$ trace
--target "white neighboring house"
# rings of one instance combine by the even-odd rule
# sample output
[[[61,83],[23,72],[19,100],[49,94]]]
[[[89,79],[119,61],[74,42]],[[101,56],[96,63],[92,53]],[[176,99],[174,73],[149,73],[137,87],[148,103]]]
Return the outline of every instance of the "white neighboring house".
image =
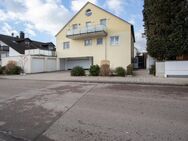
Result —
[[[1,66],[5,66],[9,61],[16,61],[18,66],[19,65],[24,69],[25,73],[34,73],[45,72],[54,71],[58,70],[57,63],[56,51],[55,46],[52,42],[47,42],[47,43],[35,41],[25,37],[23,32],[20,32],[20,37],[16,37],[4,35],[0,34],[0,64]]]

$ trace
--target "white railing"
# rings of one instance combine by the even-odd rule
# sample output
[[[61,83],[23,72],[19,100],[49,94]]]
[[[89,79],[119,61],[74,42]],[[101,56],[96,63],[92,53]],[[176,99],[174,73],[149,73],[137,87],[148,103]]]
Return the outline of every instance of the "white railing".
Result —
[[[36,49],[28,49],[30,50],[25,50],[25,55],[38,55],[51,56],[56,56],[55,51],[46,50]]]
[[[9,51],[9,47],[7,46],[0,46],[0,51]]]
[[[95,25],[96,26],[81,27],[83,28],[73,29],[69,29],[67,32],[67,36],[75,35],[80,34],[90,33],[95,32],[105,31],[106,33],[106,26],[102,25]]]

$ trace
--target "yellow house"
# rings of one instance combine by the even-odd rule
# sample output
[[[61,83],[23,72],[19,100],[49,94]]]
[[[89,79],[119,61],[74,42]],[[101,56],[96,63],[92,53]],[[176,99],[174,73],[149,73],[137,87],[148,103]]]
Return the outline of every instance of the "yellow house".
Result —
[[[134,57],[134,41],[135,43],[134,30],[133,25],[124,20],[101,8],[89,2],[88,2],[56,35],[56,45],[57,57],[59,58],[60,70],[66,70],[71,69],[76,66],[81,66],[86,69],[87,69],[92,65],[96,64],[100,65],[102,60],[110,60],[110,67],[113,69],[120,66],[125,68],[130,64],[131,64]]]

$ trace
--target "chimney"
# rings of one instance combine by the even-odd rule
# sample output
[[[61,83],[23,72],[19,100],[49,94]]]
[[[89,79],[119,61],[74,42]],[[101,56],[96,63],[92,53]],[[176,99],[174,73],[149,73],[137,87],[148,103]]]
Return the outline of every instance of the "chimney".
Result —
[[[25,33],[21,31],[20,32],[20,39],[24,39],[25,37]]]
[[[14,37],[14,33],[11,33],[11,36]]]

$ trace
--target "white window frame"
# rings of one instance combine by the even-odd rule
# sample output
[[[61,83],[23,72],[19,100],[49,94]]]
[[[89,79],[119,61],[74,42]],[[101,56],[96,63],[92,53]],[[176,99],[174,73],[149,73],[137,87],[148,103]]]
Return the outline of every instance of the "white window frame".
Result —
[[[74,30],[78,29],[79,25],[77,24],[73,24],[72,27],[73,31]]]
[[[120,39],[120,37],[118,36],[110,36],[110,44],[113,45],[119,45]]]
[[[87,21],[86,23],[86,27],[91,27],[92,26],[92,22],[91,21]]]
[[[68,40],[67,42],[63,42],[63,49],[69,49],[70,47],[70,42]]]
[[[103,45],[103,39],[104,38],[97,38],[97,44],[98,45]],[[100,42],[98,42],[99,41],[100,39]],[[102,40],[101,40],[101,39],[102,39]]]
[[[84,46],[92,46],[92,39],[85,39],[84,42]]]
[[[106,27],[107,25],[107,19],[100,19],[100,25],[102,25]],[[105,24],[102,22],[105,21]]]

